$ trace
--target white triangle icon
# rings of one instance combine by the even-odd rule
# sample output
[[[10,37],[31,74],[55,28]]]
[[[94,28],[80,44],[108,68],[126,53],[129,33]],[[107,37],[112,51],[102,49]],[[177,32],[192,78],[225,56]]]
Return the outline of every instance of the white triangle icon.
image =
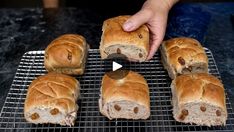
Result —
[[[112,71],[115,71],[123,67],[122,66],[122,65],[117,63],[114,61],[112,63]]]

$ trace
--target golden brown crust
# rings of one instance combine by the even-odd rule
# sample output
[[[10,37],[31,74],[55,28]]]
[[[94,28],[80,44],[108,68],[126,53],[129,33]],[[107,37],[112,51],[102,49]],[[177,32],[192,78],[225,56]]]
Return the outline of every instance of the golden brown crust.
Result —
[[[44,62],[45,67],[49,72],[54,71],[59,73],[79,75],[79,74],[83,74],[87,53],[88,47],[85,39],[83,36],[75,34],[66,34],[57,38],[50,43],[47,47],[45,51],[45,55]]]
[[[180,37],[178,38],[173,38],[166,41],[162,44],[163,49],[165,50],[164,53],[168,62],[172,67],[175,71],[180,73],[183,68],[187,66],[194,64],[192,63],[197,63],[204,64],[207,68],[205,69],[208,73],[208,59],[204,50],[201,44],[196,40],[192,38]]]
[[[149,31],[146,25],[143,25],[136,30],[131,32],[125,32],[122,28],[122,26],[126,20],[130,17],[129,15],[125,15],[123,16],[119,16],[105,20],[102,28],[103,32],[100,45],[100,48],[102,59],[104,55],[104,50],[106,47],[118,44],[128,45],[132,45],[140,48],[148,53],[149,49]]]
[[[213,76],[206,73],[193,73],[195,74],[190,74],[182,75],[178,76],[173,82],[175,84],[175,88],[179,104],[183,104],[188,103],[192,101],[203,101],[219,107],[225,110],[226,110],[225,95],[223,84],[220,81],[220,80]]]
[[[115,79],[110,78],[107,74],[105,74],[102,80],[102,87],[101,91],[102,95],[103,103],[104,104],[108,102],[124,100],[129,101],[136,102],[144,106],[149,109],[150,109],[150,103],[149,90],[148,85],[145,79],[139,74],[135,72],[131,71],[130,71],[127,76],[126,76],[122,79],[117,80]]]
[[[77,108],[76,101],[78,97],[79,93],[79,82],[74,78],[66,75],[55,73],[48,73],[48,74],[41,76],[34,80],[33,81],[30,85],[28,89],[27,95],[25,100],[24,111],[26,113],[32,109],[36,107],[39,108],[57,108],[61,110],[66,113],[73,112],[78,109]]]

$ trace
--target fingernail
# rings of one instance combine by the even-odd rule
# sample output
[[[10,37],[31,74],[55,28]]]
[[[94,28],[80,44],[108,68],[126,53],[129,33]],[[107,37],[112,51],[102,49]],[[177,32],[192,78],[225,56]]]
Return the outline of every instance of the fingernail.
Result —
[[[133,25],[131,21],[126,21],[128,22],[124,23],[124,27],[123,25],[124,30],[128,31],[132,31],[131,30],[133,27]]]

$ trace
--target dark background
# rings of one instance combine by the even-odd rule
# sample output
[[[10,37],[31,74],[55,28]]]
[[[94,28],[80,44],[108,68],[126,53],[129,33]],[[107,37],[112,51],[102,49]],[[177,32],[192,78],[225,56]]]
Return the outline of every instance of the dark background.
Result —
[[[145,0],[97,0],[99,1],[91,0],[59,0],[60,4],[59,3],[60,7],[86,7],[101,8],[105,8],[112,7],[113,10],[115,8],[130,7],[131,10],[132,9],[141,7],[141,6]],[[0,3],[0,8],[3,7],[21,8],[22,7],[42,7],[43,5],[43,4],[42,0],[1,0]],[[179,0],[182,2],[233,2],[234,0]],[[123,4],[120,6],[114,6],[119,3],[124,3],[124,6]],[[107,5],[109,6],[104,6]],[[135,6],[132,6],[133,5]]]

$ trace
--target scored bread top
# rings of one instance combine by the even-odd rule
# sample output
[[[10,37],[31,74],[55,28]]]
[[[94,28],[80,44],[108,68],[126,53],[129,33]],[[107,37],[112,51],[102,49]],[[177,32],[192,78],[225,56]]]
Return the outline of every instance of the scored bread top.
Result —
[[[83,36],[76,34],[66,34],[57,38],[50,43],[45,50],[44,64],[46,69],[49,71],[53,71],[53,69],[60,68],[80,68],[82,65],[84,59],[87,46],[87,44],[85,39]]]
[[[122,28],[122,26],[126,20],[130,17],[129,15],[125,15],[123,16],[119,16],[105,20],[103,24],[102,31],[103,31],[101,40],[100,45],[100,49],[104,50],[104,48],[113,45],[118,44],[122,44],[126,46],[129,45],[133,45],[137,47],[141,48],[146,51],[147,51],[148,54],[149,48],[149,31],[146,25],[143,25],[134,31],[130,32],[125,32]]]
[[[33,80],[28,89],[27,94],[25,101],[24,110],[25,113],[29,111],[34,108],[57,108],[61,111],[67,113],[73,112],[77,110],[78,109],[76,103],[76,101],[79,95],[80,86],[78,81],[74,78],[70,76],[57,73],[48,73],[48,74],[40,76],[37,79]]]
[[[173,81],[174,87],[177,97],[179,103],[182,104],[191,102],[202,101],[206,102],[212,105],[213,105],[226,109],[225,96],[224,88],[223,85],[220,80],[215,77],[215,76],[205,73],[194,73],[190,74],[184,74],[179,76],[175,79]]]
[[[135,102],[146,107],[146,108],[150,109],[150,101],[148,84],[147,83],[143,76],[135,72],[131,71],[129,71],[129,72],[124,78],[120,79],[114,79],[110,78],[107,74],[105,74],[102,80],[102,86],[101,90],[103,102],[103,104],[114,101],[130,101]]]
[[[180,37],[176,38],[173,38],[166,41],[162,44],[162,46],[165,50],[169,65],[170,63],[176,71],[180,71],[184,66],[184,65],[188,65],[187,66],[194,63],[205,63],[207,66],[208,68],[208,59],[204,50],[201,44],[196,40],[192,38]]]

